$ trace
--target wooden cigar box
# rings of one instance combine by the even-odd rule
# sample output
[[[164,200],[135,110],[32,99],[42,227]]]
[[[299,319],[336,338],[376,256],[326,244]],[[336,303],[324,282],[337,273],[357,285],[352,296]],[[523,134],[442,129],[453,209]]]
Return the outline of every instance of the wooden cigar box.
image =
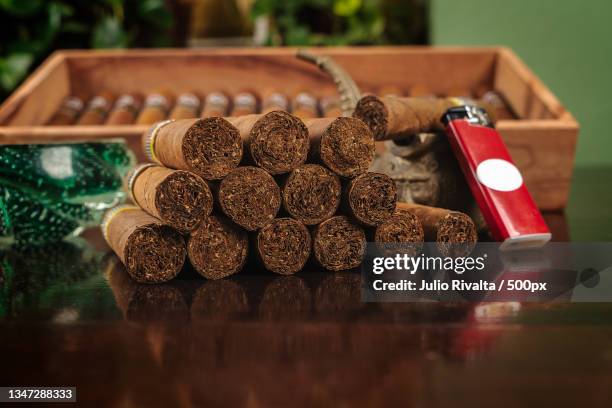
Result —
[[[59,51],[49,57],[0,107],[0,144],[59,142],[124,138],[143,161],[139,139],[149,126],[126,125],[116,126],[45,126],[67,96],[77,96],[86,101],[102,91],[109,91],[118,95],[135,92],[145,95],[161,87],[177,92],[196,92],[202,96],[219,90],[232,96],[246,89],[255,91],[277,89],[291,96],[307,89],[318,97],[335,94],[335,86],[331,78],[313,66],[295,58],[295,48],[232,48],[227,49],[177,50],[81,51]],[[540,208],[546,210],[558,210],[567,206],[579,125],[553,94],[511,50],[501,47],[473,48],[411,47],[313,48],[312,53],[331,56],[346,69],[364,93],[394,88],[410,94],[410,89],[446,96],[459,88],[475,95],[485,90],[495,90],[505,101],[515,118],[498,120],[497,127],[507,144],[514,160],[522,171],[527,185]]]

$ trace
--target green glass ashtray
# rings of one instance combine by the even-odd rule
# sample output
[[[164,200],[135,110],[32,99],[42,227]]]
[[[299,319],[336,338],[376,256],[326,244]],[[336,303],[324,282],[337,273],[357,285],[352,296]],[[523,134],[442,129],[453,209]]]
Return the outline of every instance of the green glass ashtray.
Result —
[[[134,156],[123,140],[108,140],[97,142],[50,144],[0,145],[0,243],[11,243],[42,244],[59,240],[67,236],[78,234],[83,228],[98,224],[104,211],[124,201],[126,195],[122,191],[122,179],[135,162]]]

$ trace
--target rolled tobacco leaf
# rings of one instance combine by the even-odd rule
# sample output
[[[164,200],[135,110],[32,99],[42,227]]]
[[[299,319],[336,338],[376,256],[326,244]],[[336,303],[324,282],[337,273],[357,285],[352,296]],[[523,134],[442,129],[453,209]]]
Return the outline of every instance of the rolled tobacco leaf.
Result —
[[[104,238],[108,244],[125,266],[128,273],[135,281],[142,283],[158,283],[171,280],[179,273],[183,266],[186,256],[186,244],[181,234],[172,227],[162,224],[162,222],[134,206],[124,205],[109,210],[105,215],[101,226]]]
[[[314,164],[305,164],[292,171],[283,185],[282,193],[283,205],[286,212],[292,217],[307,225],[315,225],[333,216],[336,212],[340,203],[341,193],[341,184],[339,178],[334,174],[322,166]]]
[[[449,99],[437,98],[413,97],[399,97],[387,96],[379,97],[372,95],[368,95],[361,98],[356,107],[353,116],[363,120],[371,129],[376,140],[386,140],[404,137],[420,133],[444,130],[440,119],[445,112],[457,103]]]
[[[233,108],[231,112],[230,116],[242,116],[246,115],[255,114],[258,112],[258,100],[255,94],[248,92],[241,92],[236,94],[233,100]]]
[[[286,95],[284,93],[274,90],[266,90],[262,92],[262,109],[261,113],[265,114],[277,110],[281,110],[289,112],[291,111],[290,102]]]
[[[104,123],[113,103],[115,97],[113,93],[106,91],[104,91],[90,100],[84,113],[82,114],[77,123],[79,125],[98,125]]]
[[[315,118],[319,117],[318,107],[318,103],[317,99],[313,94],[306,92],[300,92],[294,97],[292,102],[293,112],[294,115],[301,119]]]
[[[84,107],[83,100],[75,96],[69,96],[64,99],[58,110],[50,120],[49,119],[48,125],[71,125],[75,123],[78,117],[81,113]]]
[[[308,130],[301,120],[285,111],[275,111],[262,115],[249,115],[238,117],[231,117],[226,119],[238,129],[242,138],[250,160],[273,175],[288,173],[305,162],[309,151],[309,143]]]
[[[151,127],[143,137],[143,142],[145,153],[151,161],[161,164],[167,167],[192,171],[207,180],[214,180],[221,179],[239,164],[242,158],[243,150],[239,132],[236,128],[223,118],[215,117],[200,119],[188,119],[160,122]]]
[[[196,230],[192,232],[188,240],[187,249],[190,262],[200,274],[208,279],[220,279],[231,275],[240,271],[244,265],[248,254],[248,237],[246,232],[222,216],[211,215],[202,221]]]
[[[351,269],[360,265],[363,259],[366,245],[366,239],[364,231],[361,227],[353,223],[346,216],[335,216],[323,222],[316,227],[313,236],[313,251],[317,262],[323,267],[332,271],[337,271]]]
[[[279,274],[286,275],[294,274],[302,269],[309,258],[311,246],[311,237],[309,231],[301,222],[291,218],[278,218],[262,228],[257,234],[256,240],[257,254],[262,263],[266,269]]]
[[[221,209],[232,221],[249,231],[255,231],[272,221],[275,217],[280,207],[281,199],[279,187],[273,178],[265,171],[256,167],[246,166],[235,169],[222,180],[219,187],[218,198]]]
[[[401,208],[398,202],[398,207],[393,215],[381,224],[375,228],[374,239],[376,243],[397,244],[402,244],[401,249],[414,256],[422,250],[424,238],[424,232],[423,227],[417,216],[405,209]],[[389,249],[400,249],[400,247],[392,245]]]
[[[463,213],[446,209],[438,208],[415,204],[398,203],[398,208],[413,213],[419,220],[423,227],[425,240],[429,242],[436,242],[438,249],[443,256],[467,256],[472,250],[477,241],[477,233],[475,225],[472,219],[467,215]]]
[[[327,118],[306,119],[305,124],[308,129],[311,142],[311,156],[313,160],[322,162],[330,169],[341,176],[351,178],[365,172],[373,162],[375,150],[375,143],[372,133],[365,123],[357,118],[345,117]]]
[[[229,104],[229,99],[224,93],[218,92],[212,92],[206,96],[204,106],[200,115],[202,118],[213,117],[222,117],[227,116],[228,112]]]
[[[145,164],[137,167],[127,176],[127,190],[135,204],[151,215],[182,232],[188,232],[196,228],[199,223],[212,212],[213,198],[209,187],[203,179],[194,173],[182,170],[174,170],[153,164]]]
[[[182,119],[197,118],[200,110],[200,98],[194,93],[188,92],[190,93],[184,93],[179,95],[177,99],[176,104],[169,116],[170,119]]]
[[[368,172],[361,175],[350,181],[346,187],[345,192],[345,202],[351,215],[358,221],[363,224],[369,226],[375,226],[379,225],[391,217],[395,212],[397,200],[397,189],[395,183],[387,174]]]
[[[137,118],[136,123],[140,125],[151,124],[162,121],[166,119],[174,103],[174,96],[169,90],[161,90],[150,94],[145,98],[144,107]]]

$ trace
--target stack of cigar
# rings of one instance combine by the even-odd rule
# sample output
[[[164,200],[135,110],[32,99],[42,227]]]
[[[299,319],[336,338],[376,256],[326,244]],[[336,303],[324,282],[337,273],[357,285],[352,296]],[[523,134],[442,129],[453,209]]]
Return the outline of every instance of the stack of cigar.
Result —
[[[126,178],[125,186],[135,205],[117,207],[106,214],[102,227],[105,238],[135,281],[152,283],[168,281],[177,275],[187,260],[195,270],[208,279],[224,278],[242,270],[249,256],[269,271],[284,275],[295,274],[311,261],[332,272],[357,268],[362,262],[367,241],[411,243],[417,252],[424,240],[438,242],[441,253],[448,252],[447,245],[455,243],[474,243],[476,239],[474,224],[468,216],[454,211],[397,202],[397,191],[394,181],[386,175],[367,171],[374,157],[375,136],[363,120],[353,117],[307,117],[309,104],[303,96],[297,116],[288,112],[289,100],[279,93],[269,92],[260,100],[247,93],[237,95],[233,102],[234,110],[240,108],[240,115],[223,117],[218,114],[198,119],[168,119],[155,123],[143,136],[143,147],[150,162],[136,167]],[[265,113],[255,114],[260,104]],[[329,109],[338,109],[330,102]]]

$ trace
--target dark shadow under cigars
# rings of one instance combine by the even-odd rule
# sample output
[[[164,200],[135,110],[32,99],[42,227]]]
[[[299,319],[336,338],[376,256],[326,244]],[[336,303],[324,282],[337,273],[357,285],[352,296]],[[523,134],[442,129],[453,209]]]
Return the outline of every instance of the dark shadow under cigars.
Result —
[[[255,231],[266,225],[274,219],[280,208],[281,201],[280,188],[271,175],[261,168],[245,166],[234,170],[221,181],[218,191],[218,200],[221,210],[234,222],[248,231]]]
[[[188,238],[187,249],[189,260],[198,273],[208,279],[214,280],[223,278],[239,272],[243,267],[247,259],[249,243],[247,233],[223,216],[211,215],[202,221],[199,226]]]
[[[298,167],[306,161],[309,149],[309,142],[308,131],[302,121],[296,117],[284,111],[275,111],[262,115],[251,115],[225,118],[239,130],[247,156],[247,161],[255,164],[273,175],[287,173]]]
[[[159,283],[168,281],[176,277],[183,267],[186,256],[186,248],[184,239],[179,232],[139,209],[131,206],[119,206],[107,212],[102,223],[102,228],[107,242],[125,266],[128,273],[136,282],[145,283]]]
[[[304,123],[308,129],[311,144],[309,161],[322,163],[338,175],[349,178],[354,177],[368,170],[374,158],[375,148],[374,138],[371,131],[365,123],[357,118],[341,117],[337,118],[326,118],[306,119]]]
[[[151,164],[145,164],[135,168],[127,177],[127,188],[134,202],[145,211],[169,225],[184,233],[191,231],[206,217],[211,213],[213,206],[213,196],[207,183],[200,177],[193,173],[182,170],[174,170]]]
[[[269,271],[283,275],[291,275],[303,269],[310,256],[311,248],[311,236],[309,231],[304,224],[297,220],[290,218],[277,218],[260,230],[255,238],[255,245],[257,256],[265,268]]]
[[[315,225],[333,216],[339,207],[341,196],[341,185],[339,177],[324,167],[316,164],[304,164],[291,172],[281,183],[283,207],[287,214],[307,225]]]
[[[217,180],[224,177],[239,164],[243,156],[243,147],[238,130],[225,119],[217,117],[212,117],[201,119],[187,119],[157,123],[144,136],[143,141],[145,152],[151,160],[170,168],[192,171],[206,180]]]
[[[477,241],[478,237],[476,227],[472,219],[467,215],[460,212],[439,208],[415,204],[398,203],[398,209],[409,211],[417,217],[423,226],[424,235],[426,242],[436,242],[438,251],[444,256],[466,256],[471,253]]]

